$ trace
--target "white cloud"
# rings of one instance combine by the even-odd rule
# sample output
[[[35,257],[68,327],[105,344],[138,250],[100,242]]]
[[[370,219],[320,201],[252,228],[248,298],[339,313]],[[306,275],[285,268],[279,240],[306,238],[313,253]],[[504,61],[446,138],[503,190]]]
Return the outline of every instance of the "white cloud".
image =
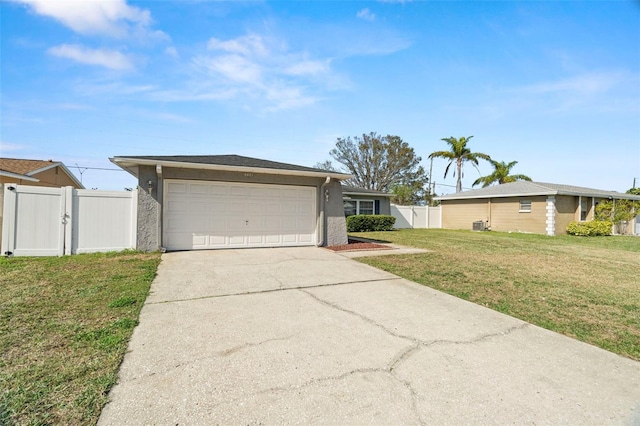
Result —
[[[172,46],[170,46],[165,49],[165,53],[170,56],[175,58],[179,57],[179,54],[176,48]]]
[[[25,146],[20,145],[6,142],[4,141],[0,141],[0,147],[2,148],[2,152],[19,151],[25,148]]]
[[[625,78],[625,74],[618,72],[609,72],[607,73],[594,73],[578,75],[568,78],[560,80],[535,84],[521,88],[520,90],[527,93],[537,94],[570,93],[584,95],[588,95],[607,92],[612,88],[622,82]]]
[[[371,22],[375,21],[376,17],[377,16],[368,9],[370,8],[366,8],[357,12],[356,16],[361,19]]]
[[[48,53],[58,57],[67,58],[83,64],[101,66],[115,70],[129,70],[133,68],[133,64],[130,58],[118,51],[105,49],[91,49],[80,45],[62,44],[48,49]]]
[[[266,55],[268,51],[264,44],[262,37],[253,34],[249,34],[240,38],[224,41],[215,38],[211,38],[206,45],[209,50],[217,50],[249,56],[257,55],[262,56]]]
[[[329,62],[331,61],[326,60],[322,61],[316,60],[304,60],[299,62],[294,63],[285,69],[285,73],[292,75],[298,76],[309,75],[315,75],[328,72],[329,70]]]
[[[215,74],[217,74],[232,82],[240,83],[259,84],[262,80],[262,75],[261,66],[247,58],[237,55],[223,55],[211,58],[195,58],[195,63]]]
[[[125,0],[69,0],[65,1],[55,0],[12,0],[27,5],[37,14],[50,17],[58,21],[75,32],[86,35],[93,35],[97,34],[120,38],[134,32],[137,36],[146,35],[156,38],[165,38],[166,34],[159,31],[147,31],[152,21],[150,11],[133,6],[128,5]]]

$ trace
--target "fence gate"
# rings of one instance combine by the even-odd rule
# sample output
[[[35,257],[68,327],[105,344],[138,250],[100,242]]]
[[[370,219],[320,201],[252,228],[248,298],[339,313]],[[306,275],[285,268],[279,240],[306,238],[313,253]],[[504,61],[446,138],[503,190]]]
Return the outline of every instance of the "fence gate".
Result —
[[[2,230],[2,254],[17,256],[59,256],[80,253],[123,250],[136,247],[137,199],[137,191],[110,191],[78,190],[71,187],[58,188],[5,184],[4,191]]]

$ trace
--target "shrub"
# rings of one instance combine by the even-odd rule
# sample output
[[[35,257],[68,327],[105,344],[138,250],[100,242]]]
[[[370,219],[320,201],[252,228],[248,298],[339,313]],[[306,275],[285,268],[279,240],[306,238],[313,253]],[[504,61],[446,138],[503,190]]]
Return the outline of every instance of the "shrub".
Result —
[[[611,235],[613,223],[611,221],[596,220],[588,222],[571,222],[567,227],[567,233],[571,235],[580,236],[607,236]]]
[[[388,215],[355,215],[346,217],[347,231],[350,232],[360,232],[383,231],[388,231],[392,230],[395,223],[395,217]]]

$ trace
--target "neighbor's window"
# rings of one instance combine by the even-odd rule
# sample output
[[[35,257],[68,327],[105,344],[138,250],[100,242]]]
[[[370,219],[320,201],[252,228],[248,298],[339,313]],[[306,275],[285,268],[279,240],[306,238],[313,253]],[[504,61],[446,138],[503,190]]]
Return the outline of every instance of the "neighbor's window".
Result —
[[[345,216],[357,215],[357,205],[356,201],[348,200],[344,200],[344,206]]]
[[[362,214],[373,215],[374,213],[374,202],[372,201],[367,201],[361,200],[359,203],[359,213],[357,214]]]
[[[580,216],[580,221],[585,221],[587,220],[588,212],[588,205],[587,200],[582,199],[581,202],[580,211],[581,209]]]
[[[520,200],[520,207],[519,212],[531,212],[532,210],[532,204],[531,200]]]
[[[344,206],[345,216],[348,216],[360,214],[366,214],[371,215],[375,214],[375,204],[373,200],[344,200]]]

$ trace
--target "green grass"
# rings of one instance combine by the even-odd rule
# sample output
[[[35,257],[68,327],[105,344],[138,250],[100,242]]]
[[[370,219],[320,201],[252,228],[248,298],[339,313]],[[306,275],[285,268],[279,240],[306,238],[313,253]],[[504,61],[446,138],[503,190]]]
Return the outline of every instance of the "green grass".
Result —
[[[417,229],[370,233],[358,233],[352,235],[432,250],[425,254],[372,257],[358,259],[363,262],[411,280],[583,341],[636,360],[640,360],[640,237],[583,237],[561,236],[551,237],[527,234],[461,231],[434,229]]]
[[[95,424],[102,408],[106,402],[109,389],[115,384],[118,370],[141,308],[146,298],[160,258],[159,254],[147,254],[131,252],[60,257],[32,258],[0,258],[0,424],[42,425],[47,424]]]

